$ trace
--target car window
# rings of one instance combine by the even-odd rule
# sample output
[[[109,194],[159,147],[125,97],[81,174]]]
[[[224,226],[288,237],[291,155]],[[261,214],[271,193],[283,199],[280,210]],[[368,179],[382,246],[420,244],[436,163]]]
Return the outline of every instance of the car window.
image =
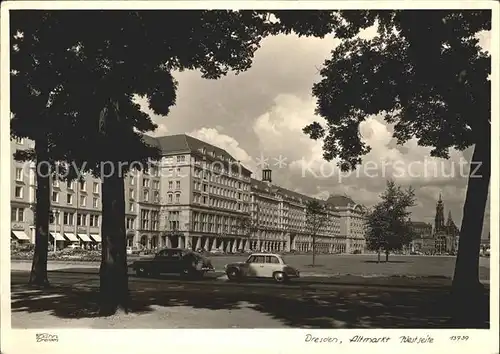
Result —
[[[167,257],[168,255],[168,251],[166,250],[162,250],[158,252],[157,256],[162,257]]]
[[[252,256],[248,258],[246,262],[247,263],[255,263],[254,260],[255,260],[255,256]]]
[[[265,256],[253,256],[253,259],[250,259],[249,263],[265,263]]]
[[[266,263],[278,264],[280,263],[277,257],[275,256],[266,256]]]
[[[182,255],[181,251],[175,250],[170,250],[168,255],[170,259],[171,258],[174,259],[180,259],[181,257],[181,253]]]

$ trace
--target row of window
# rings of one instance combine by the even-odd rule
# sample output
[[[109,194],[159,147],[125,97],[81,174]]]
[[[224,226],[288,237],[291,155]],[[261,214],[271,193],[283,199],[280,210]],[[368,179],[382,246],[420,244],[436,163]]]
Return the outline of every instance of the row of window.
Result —
[[[99,222],[100,216],[96,214],[88,214],[80,213],[64,212],[60,213],[56,212],[51,215],[51,222],[59,225],[62,217],[63,224],[71,226],[75,224],[75,214],[76,216],[76,226],[84,226],[99,227]],[[11,222],[25,222],[25,208],[13,207],[11,210]]]
[[[62,225],[73,226],[75,225],[75,218],[77,226],[81,226],[100,227],[100,216],[96,214],[89,214],[68,212],[56,213],[53,217],[53,222],[58,225],[61,224],[60,219],[62,215]]]
[[[141,224],[141,229],[146,230],[159,230],[159,211],[153,210],[148,210],[142,209],[144,210],[141,210],[140,218]]]
[[[152,189],[159,190],[160,188],[160,184],[159,180],[153,180],[152,183]],[[143,187],[148,188],[150,187],[150,180],[146,178],[144,178],[142,182],[143,182]]]
[[[135,229],[135,218],[130,217],[126,217],[126,229],[133,229],[131,230]]]
[[[204,180],[208,181],[229,187],[245,191],[249,191],[249,185],[241,182],[229,177],[216,173],[212,174],[211,172],[204,170],[200,168],[194,168],[194,177],[201,178]],[[222,171],[225,173],[228,171]],[[218,172],[220,171],[215,171]]]
[[[76,226],[84,226],[99,227],[99,215],[93,214],[88,214],[76,213]],[[52,219],[50,223],[61,224],[60,220],[62,216],[63,225],[74,225],[75,217],[75,213],[67,212],[59,213],[52,214]],[[25,222],[25,208],[12,207],[11,210],[11,221],[16,222]]]
[[[181,163],[185,163],[186,161],[186,156],[184,155],[179,155],[177,156],[172,156],[164,157],[162,160],[163,163],[168,164],[173,164],[174,162]]]
[[[60,196],[61,192],[53,191],[52,193],[52,197],[51,199],[53,203],[60,203]],[[88,206],[87,205],[87,196],[85,195],[80,195],[79,202],[79,206],[84,207]],[[71,205],[73,204],[74,197],[74,193],[66,193],[66,204]],[[99,207],[99,198],[93,196],[92,201],[92,207],[98,209]]]
[[[213,207],[222,208],[230,210],[236,210],[241,211],[248,212],[248,206],[241,203],[233,202],[234,201],[223,200],[218,198],[203,196],[195,193],[193,196],[193,202],[196,204],[209,205]]]
[[[23,222],[24,220],[24,216],[25,208],[18,208],[12,207],[11,210],[11,221],[14,222]]]
[[[23,168],[16,168],[16,181],[23,182]],[[15,190],[15,194],[16,198],[23,198],[23,186],[16,186]],[[92,184],[92,192],[95,194],[99,194],[100,188],[100,182],[95,182],[95,180]],[[78,181],[79,187],[79,191],[83,192],[87,192],[87,181]],[[76,181],[66,181],[66,190],[74,190]],[[60,188],[60,181],[55,178],[52,182],[52,188]]]
[[[201,232],[222,233],[228,233],[235,234],[243,232],[241,224],[238,220],[239,219],[229,216],[208,214],[206,213],[193,212],[193,230]]]
[[[175,181],[175,187],[176,190],[180,190],[181,189],[181,185],[180,181]],[[169,181],[168,184],[168,188],[169,190],[173,190],[174,182],[174,181]]]
[[[168,230],[180,230],[180,212],[178,211],[169,211],[166,217],[166,223]]]
[[[78,182],[79,186],[79,190],[82,192],[86,192],[87,190],[87,181],[80,181]],[[99,190],[100,182],[94,182],[96,181],[92,182],[92,192],[96,194],[99,194]],[[76,181],[66,181],[66,189],[70,190],[74,190],[75,182]],[[60,181],[56,179],[55,178],[52,182],[52,186],[56,188],[60,188]]]
[[[195,181],[194,184],[194,190],[197,191],[209,192],[209,193],[229,198],[241,200],[248,201],[249,199],[248,195],[241,192],[232,191],[228,189],[216,186],[211,185],[209,186],[208,184]]]

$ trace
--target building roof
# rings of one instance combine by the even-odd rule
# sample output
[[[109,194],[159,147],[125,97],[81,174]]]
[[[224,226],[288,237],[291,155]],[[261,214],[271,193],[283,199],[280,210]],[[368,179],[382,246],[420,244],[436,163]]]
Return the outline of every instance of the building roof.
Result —
[[[414,226],[421,226],[430,227],[428,226],[432,227],[433,226],[429,223],[424,222],[420,221],[410,221],[410,223]]]
[[[350,198],[346,196],[337,195],[331,196],[326,200],[319,199],[296,192],[285,188],[270,184],[270,185],[266,182],[252,178],[251,181],[251,188],[254,190],[266,193],[270,193],[273,191],[291,199],[300,200],[304,203],[308,201],[316,200],[322,204],[331,207],[346,207],[350,205],[359,205]],[[364,211],[364,209],[360,204],[360,206]]]
[[[221,158],[230,162],[238,162],[235,158],[225,150],[216,146],[203,141],[186,134],[178,134],[176,135],[171,135],[158,137],[154,137],[146,135],[143,135],[143,139],[147,144],[159,148],[162,154],[163,154],[198,153],[205,149],[207,153],[214,153],[216,158],[220,159]],[[251,174],[251,171],[242,165],[243,170]]]
[[[340,207],[346,207],[349,205],[354,205],[356,204],[350,197],[341,195],[333,195],[328,198],[326,202],[329,204]]]

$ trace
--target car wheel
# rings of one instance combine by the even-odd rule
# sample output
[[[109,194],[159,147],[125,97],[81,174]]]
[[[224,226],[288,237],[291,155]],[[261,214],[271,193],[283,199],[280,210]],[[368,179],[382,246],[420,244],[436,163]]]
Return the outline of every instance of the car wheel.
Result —
[[[274,279],[276,283],[283,283],[287,282],[288,279],[285,273],[281,272],[277,272],[273,273],[273,279]]]
[[[226,270],[226,274],[229,280],[231,281],[235,281],[240,279],[240,274],[238,270],[239,269],[234,268],[230,268]]]

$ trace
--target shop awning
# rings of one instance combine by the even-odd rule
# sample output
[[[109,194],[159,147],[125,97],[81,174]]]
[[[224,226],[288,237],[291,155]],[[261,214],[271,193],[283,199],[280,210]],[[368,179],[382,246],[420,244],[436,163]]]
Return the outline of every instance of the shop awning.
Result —
[[[19,240],[30,240],[30,239],[24,231],[12,231],[12,234]]]
[[[101,242],[102,240],[100,236],[101,235],[95,234],[90,234],[91,238],[95,240],[95,242]]]
[[[49,234],[51,234],[53,238],[57,241],[66,241],[66,239],[59,233],[52,232]]]
[[[77,236],[73,233],[65,233],[65,235],[70,241],[74,242],[78,242],[79,240]]]
[[[84,234],[78,234],[78,237],[84,242],[93,242],[89,237],[88,235]]]

